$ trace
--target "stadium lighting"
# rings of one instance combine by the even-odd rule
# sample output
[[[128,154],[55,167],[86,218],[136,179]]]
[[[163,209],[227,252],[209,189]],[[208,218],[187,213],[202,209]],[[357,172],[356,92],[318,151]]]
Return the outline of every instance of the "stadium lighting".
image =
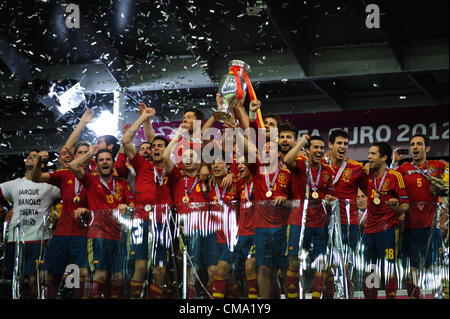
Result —
[[[98,136],[109,135],[118,136],[118,118],[114,116],[111,112],[107,111],[102,111],[99,116],[94,122],[90,123],[87,125],[90,130],[94,131],[97,137]]]

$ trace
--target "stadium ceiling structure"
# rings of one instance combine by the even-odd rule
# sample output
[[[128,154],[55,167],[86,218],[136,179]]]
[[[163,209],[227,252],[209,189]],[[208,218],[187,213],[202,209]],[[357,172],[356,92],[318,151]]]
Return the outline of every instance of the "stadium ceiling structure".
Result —
[[[49,143],[60,143],[72,129],[82,111],[77,109],[69,117],[57,120],[54,113],[36,100],[40,83],[65,79],[77,79],[85,89],[89,107],[110,104],[113,91],[122,93],[121,115],[134,111],[138,100],[154,106],[161,120],[180,119],[182,108],[193,105],[203,109],[208,116],[215,105],[215,94],[222,75],[227,74],[227,63],[233,59],[245,60],[251,67],[250,77],[265,111],[273,113],[294,113],[345,110],[382,107],[448,105],[448,1],[326,0],[218,0],[88,1],[34,0],[30,1],[0,1],[0,136],[0,153],[9,154],[23,151],[30,138],[36,141],[58,133]],[[77,4],[80,14],[79,28],[67,28],[65,8],[70,4]],[[380,9],[380,28],[368,28],[366,6],[376,4]]]

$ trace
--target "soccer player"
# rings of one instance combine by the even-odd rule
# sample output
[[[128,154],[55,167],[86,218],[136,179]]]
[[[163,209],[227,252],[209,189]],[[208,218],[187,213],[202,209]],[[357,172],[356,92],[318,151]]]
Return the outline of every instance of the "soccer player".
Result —
[[[404,182],[400,173],[388,168],[391,161],[392,149],[388,143],[384,142],[374,142],[369,150],[368,157],[368,164],[369,170],[367,193],[368,194],[367,217],[363,237],[363,243],[365,248],[364,255],[369,264],[375,264],[376,260],[385,260],[385,289],[387,298],[395,298],[397,289],[397,282],[395,268],[398,250],[399,221],[399,217],[407,212],[409,208],[408,197]],[[366,273],[363,280],[363,290],[366,299],[376,299],[378,294],[378,287],[369,288],[367,284],[367,280],[368,274]]]
[[[301,179],[305,181],[309,175],[309,202],[307,210],[306,225],[304,232],[304,238],[303,247],[307,249],[312,245],[311,260],[315,261],[318,265],[313,281],[313,288],[312,299],[320,299],[325,281],[326,272],[324,268],[324,257],[328,242],[328,234],[327,227],[328,220],[327,213],[322,206],[322,200],[324,199],[329,202],[335,199],[332,182],[333,172],[332,168],[323,161],[324,153],[324,140],[319,136],[311,136],[303,135],[301,143],[297,144],[284,158],[285,162],[290,168],[298,170],[301,175]],[[288,289],[288,293],[298,298],[296,295],[299,294],[298,277],[299,268],[298,259],[299,240],[301,233],[301,225],[303,209],[299,210],[291,210],[288,222],[289,226],[288,249],[288,255],[290,259],[290,266],[287,273],[290,274],[288,286],[294,286]],[[306,143],[306,149],[307,157],[297,155],[301,149]],[[301,199],[305,197],[302,193]],[[305,164],[307,160],[309,165]]]
[[[40,171],[41,163],[40,157],[32,171],[32,181],[39,183],[47,183],[55,186],[60,189],[62,197],[62,208],[60,217],[57,225],[46,251],[44,262],[46,273],[45,279],[46,285],[46,299],[55,299],[58,285],[68,263],[69,259],[80,268],[80,288],[77,294],[72,295],[81,299],[86,297],[84,289],[86,278],[88,271],[87,239],[86,238],[87,228],[81,218],[75,218],[75,210],[81,207],[87,207],[87,200],[86,191],[82,184],[69,169],[65,169],[59,170],[53,173],[45,173]],[[77,143],[74,150],[76,159],[89,152],[90,143],[81,141]],[[80,164],[84,170],[88,170],[88,162]]]
[[[161,210],[163,204],[169,205],[173,202],[171,189],[166,174],[163,155],[168,142],[164,137],[156,136],[151,144],[151,150],[149,155],[153,158],[153,162],[151,162],[145,157],[146,149],[138,153],[132,143],[134,137],[141,124],[147,122],[155,113],[154,109],[148,107],[122,137],[123,149],[130,161],[136,173],[136,191],[135,204],[137,208],[135,219],[138,223],[134,232],[143,235],[137,238],[142,239],[141,243],[133,243],[133,248],[131,252],[131,258],[135,260],[135,267],[134,274],[131,280],[131,298],[140,298],[147,270],[149,218],[149,214],[153,212],[158,215],[155,216],[159,230],[163,229]],[[164,242],[156,246],[156,252],[157,258],[151,257],[156,263],[153,268],[153,281],[148,290],[148,297],[152,299],[159,299],[163,297],[163,287],[166,273],[167,259],[167,250],[164,246]]]
[[[273,129],[277,129],[283,124],[281,119],[278,115],[272,114],[268,114],[263,117],[263,122],[266,129],[266,138],[270,138],[270,130]],[[257,129],[256,119],[256,115],[257,111],[261,106],[261,102],[259,101],[253,101],[250,103],[249,110],[249,124],[251,128]],[[244,126],[243,129],[245,129]]]
[[[209,213],[209,205],[206,185],[200,181],[199,173],[200,167],[200,154],[195,149],[187,148],[183,150],[181,160],[181,169],[173,162],[170,157],[176,144],[181,136],[185,127],[182,123],[166,149],[163,155],[166,172],[169,179],[169,183],[172,187],[175,204],[177,205],[178,216],[182,218],[186,217],[186,221],[184,225],[188,241],[183,244],[188,248],[188,252],[191,257],[193,265],[188,272],[188,299],[194,299],[196,295],[195,284],[195,275],[202,263],[206,269],[208,274],[207,290],[212,297],[213,291],[213,284],[218,255],[215,228],[216,225],[213,220],[207,218]],[[201,225],[195,222],[195,217],[201,218],[203,222]],[[202,225],[213,225],[205,229]]]
[[[358,214],[359,228],[360,234],[362,234],[364,230],[365,221],[367,216],[367,196],[360,188],[358,191],[357,199],[356,199],[358,210]]]
[[[274,207],[262,202],[271,201],[277,206],[283,204],[290,196],[291,175],[289,171],[282,168],[279,161],[278,152],[278,143],[270,140],[266,142],[260,154],[254,144],[248,141],[240,134],[236,135],[240,142],[244,142],[247,155],[254,154],[256,159],[256,163],[248,165],[251,172],[254,186],[255,210],[255,236],[257,279],[260,297],[264,299],[270,298],[271,286],[271,272],[287,267],[285,255],[284,257],[286,241],[285,242],[287,213],[285,210],[278,207]]]
[[[331,132],[329,137],[328,146],[330,150],[329,163],[334,170],[333,181],[334,193],[339,201],[342,242],[348,259],[355,252],[358,241],[360,237],[359,232],[359,226],[358,211],[356,201],[358,189],[366,189],[366,177],[362,163],[353,160],[347,157],[349,137],[347,132],[341,129],[336,129]],[[325,293],[325,298],[334,298],[334,278],[331,276],[327,278]],[[347,277],[348,287],[350,290],[350,278]],[[347,199],[349,202],[349,209],[347,212]],[[346,275],[349,276],[348,270]],[[348,291],[351,295],[351,290]]]
[[[91,289],[91,298],[96,299],[101,298],[108,275],[111,272],[111,283],[109,293],[109,298],[114,299],[119,298],[122,285],[122,281],[121,264],[126,256],[123,256],[123,248],[124,244],[121,236],[120,225],[118,221],[119,217],[113,210],[119,209],[119,214],[125,213],[128,207],[134,207],[134,197],[128,185],[125,180],[113,175],[114,159],[112,151],[108,149],[102,149],[98,150],[97,146],[93,146],[87,153],[71,162],[70,168],[75,176],[82,184],[86,189],[88,201],[88,210],[94,213],[92,223],[87,232],[88,244],[89,264],[92,271],[95,271]],[[94,154],[98,173],[95,172],[90,174],[83,169],[82,164],[91,159]]]
[[[7,274],[11,275],[13,272],[14,252],[15,246],[15,227],[19,226],[20,231],[19,240],[24,243],[23,250],[23,276],[28,277],[28,283],[31,293],[32,298],[36,299],[38,295],[37,286],[37,281],[38,267],[42,260],[41,254],[43,242],[47,242],[50,238],[47,226],[44,222],[44,218],[48,218],[50,213],[50,209],[54,202],[61,197],[60,190],[55,186],[43,183],[36,183],[32,181],[32,171],[38,160],[39,154],[38,150],[33,150],[27,156],[25,162],[25,177],[16,179],[0,184],[0,199],[5,199],[13,204],[13,214],[9,226],[7,248]]]
[[[256,270],[255,245],[254,208],[254,197],[252,176],[243,156],[239,160],[238,168],[239,172],[238,179],[238,191],[240,194],[240,204],[238,224],[238,239],[233,256],[233,261],[237,270],[235,274],[240,274],[241,264],[245,262],[245,272],[247,287],[247,297],[250,299],[258,299],[257,273]]]
[[[221,229],[216,231],[216,235],[218,247],[218,260],[213,286],[213,299],[221,299],[225,298],[226,289],[228,292],[228,296],[235,299],[239,298],[239,291],[237,283],[230,273],[231,271],[232,255],[227,245],[234,245],[237,234],[233,228],[237,223],[237,217],[238,207],[236,203],[238,196],[236,179],[230,187],[221,187],[222,179],[226,177],[230,166],[225,163],[225,154],[221,151],[221,156],[214,161],[211,165],[211,170],[214,177],[214,185],[208,194],[212,212],[216,212],[221,219],[220,223]]]
[[[427,153],[431,150],[430,141],[428,137],[422,134],[415,134],[410,141],[410,148],[413,161],[405,163],[396,169],[402,175],[407,191],[410,204],[410,208],[405,220],[405,235],[407,256],[410,260],[411,266],[410,272],[407,279],[407,293],[410,298],[420,298],[420,289],[417,285],[418,271],[423,263],[425,267],[429,267],[433,261],[433,257],[438,255],[440,246],[441,236],[439,228],[435,225],[436,228],[432,229],[434,215],[436,212],[438,199],[428,178],[431,176],[441,179],[445,171],[446,164],[440,161],[431,160],[427,160]],[[433,233],[429,251],[427,257],[425,254],[429,236]]]

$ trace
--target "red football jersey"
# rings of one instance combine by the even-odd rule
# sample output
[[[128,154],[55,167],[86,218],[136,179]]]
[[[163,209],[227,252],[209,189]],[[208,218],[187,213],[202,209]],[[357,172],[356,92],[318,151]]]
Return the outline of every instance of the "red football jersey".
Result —
[[[367,180],[362,163],[355,161],[351,159],[347,159],[346,165],[342,172],[338,181],[334,185],[334,196],[338,198],[340,206],[341,225],[347,225],[348,221],[346,209],[346,201],[348,198],[350,205],[349,209],[350,225],[359,225],[358,216],[358,209],[356,204],[356,200],[359,187],[363,190],[367,188]],[[341,166],[332,167],[334,172],[333,177],[333,181]]]
[[[145,220],[148,220],[148,212],[144,211],[147,204],[153,205],[160,204],[167,204],[172,205],[173,202],[172,191],[168,182],[168,178],[166,175],[164,170],[155,166],[153,162],[150,162],[136,153],[135,157],[130,161],[136,173],[135,184],[135,192],[136,216]],[[155,183],[155,169],[161,181],[164,174],[164,178],[161,185],[157,180]],[[161,216],[157,216],[157,221],[161,222]]]
[[[397,171],[402,174],[410,203],[410,208],[406,218],[406,229],[413,229],[429,227],[432,225],[433,217],[436,210],[438,198],[430,192],[430,182],[414,167],[413,163],[405,163],[397,168]],[[431,160],[417,167],[427,174],[436,177],[441,178],[445,171],[446,164],[439,161]]]
[[[238,236],[250,236],[255,234],[254,213],[254,200],[253,189],[251,180],[247,183],[242,179],[238,179],[238,188],[240,196],[240,206],[238,220]],[[249,203],[246,196],[245,188],[247,188],[247,193],[249,197],[251,205],[251,207]]]
[[[311,186],[311,182],[310,180],[309,193],[309,198],[306,222],[306,227],[314,227],[319,228],[324,226],[328,220],[328,216],[323,207],[321,200],[325,198],[326,195],[334,195],[334,191],[332,185],[333,170],[330,166],[323,162],[322,163],[321,173],[316,192],[317,192],[319,196],[316,200],[312,196],[313,191]],[[301,226],[301,222],[304,202],[301,200],[300,207],[293,207],[289,215],[288,224]],[[306,162],[307,158],[304,156],[298,156],[296,159],[296,164],[299,176],[299,180],[303,181],[304,188],[306,185],[307,177]],[[316,181],[319,170],[311,166],[312,181]],[[303,189],[303,195],[297,195],[296,198],[305,198],[305,194]]]
[[[89,210],[94,213],[90,222],[91,224],[88,230],[87,237],[90,238],[101,238],[119,240],[121,239],[120,229],[120,225],[117,220],[118,216],[114,211],[117,208],[119,204],[125,203],[128,205],[134,202],[134,197],[129,186],[125,180],[114,177],[111,181],[107,183],[108,189],[103,185],[98,174],[90,174],[86,173],[81,181],[87,191],[88,205]]]
[[[77,190],[80,201],[76,204],[73,199],[77,196],[75,190],[76,182],[76,178],[70,169],[62,169],[50,174],[49,184],[53,185],[60,188],[62,201],[62,208],[60,217],[53,235],[58,236],[86,236],[87,231],[87,227],[83,224],[79,218],[75,219],[74,214],[74,210],[81,207],[87,207],[87,199],[86,188],[78,180],[78,188]]]
[[[403,179],[400,173],[394,170],[389,169],[379,195],[381,203],[377,205],[373,202],[376,195],[373,178],[374,174],[372,171],[368,177],[368,186],[367,217],[365,225],[364,233],[373,233],[380,232],[393,226],[399,224],[399,214],[390,208],[386,203],[389,199],[394,198],[399,199],[400,203],[408,203],[408,196]],[[383,176],[379,176],[376,181],[377,183],[377,187],[379,187]]]
[[[289,212],[287,209],[280,207],[274,207],[265,201],[272,201],[280,195],[290,199],[291,191],[291,172],[288,170],[280,167],[278,175],[273,187],[271,196],[267,198],[266,194],[269,190],[266,184],[265,176],[268,176],[269,187],[275,176],[276,172],[265,174],[263,169],[264,165],[258,161],[256,164],[249,165],[249,169],[251,173],[254,186],[255,210],[255,214],[254,219],[256,228],[274,228],[281,227],[286,225],[287,217]]]
[[[234,179],[232,186],[225,190],[222,187],[218,186],[218,197],[214,186],[209,192],[209,200],[211,204],[211,210],[216,222],[220,228],[216,233],[217,243],[227,243],[227,239],[237,235],[237,227],[234,232],[234,229],[237,225],[238,206],[237,201],[239,198],[239,194],[237,188],[237,181]],[[223,203],[218,202],[219,197]],[[228,236],[224,236],[226,232]]]

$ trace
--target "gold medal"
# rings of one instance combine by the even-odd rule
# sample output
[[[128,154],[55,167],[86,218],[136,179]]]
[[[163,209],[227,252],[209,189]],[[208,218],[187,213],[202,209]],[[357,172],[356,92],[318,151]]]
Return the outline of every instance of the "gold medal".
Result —
[[[312,193],[312,197],[315,199],[318,199],[319,198],[319,194],[315,191]]]
[[[80,201],[80,197],[79,196],[75,196],[73,200],[74,203],[79,203]]]
[[[381,202],[379,198],[377,197],[375,197],[373,201],[375,205],[379,205]]]
[[[269,189],[266,193],[266,197],[269,198],[272,196],[272,191],[270,190]]]
[[[152,206],[149,204],[147,204],[147,206],[146,204],[144,208],[146,212],[150,212],[152,210]]]
[[[182,200],[184,204],[185,202],[185,204],[189,203],[189,197],[186,195],[185,195]]]

